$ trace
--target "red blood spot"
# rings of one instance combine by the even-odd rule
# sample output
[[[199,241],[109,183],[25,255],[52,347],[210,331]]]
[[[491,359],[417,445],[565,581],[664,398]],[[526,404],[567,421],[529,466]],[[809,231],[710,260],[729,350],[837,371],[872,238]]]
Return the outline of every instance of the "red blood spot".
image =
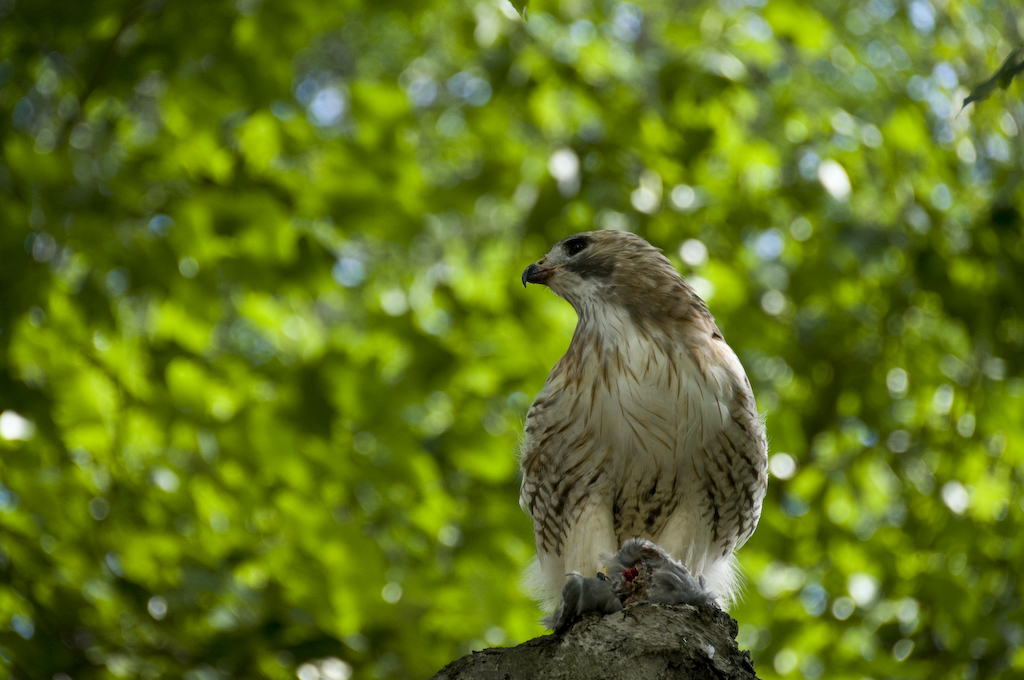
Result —
[[[623,571],[623,575],[626,581],[630,582],[638,576],[638,570],[636,567],[632,567]]]

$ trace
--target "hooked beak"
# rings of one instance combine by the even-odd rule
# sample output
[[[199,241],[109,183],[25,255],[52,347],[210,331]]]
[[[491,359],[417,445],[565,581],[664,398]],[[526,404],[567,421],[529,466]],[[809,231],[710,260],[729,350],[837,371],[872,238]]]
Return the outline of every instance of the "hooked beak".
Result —
[[[545,284],[550,277],[554,268],[550,268],[536,263],[533,263],[526,268],[522,275],[522,282],[525,289],[527,283]]]

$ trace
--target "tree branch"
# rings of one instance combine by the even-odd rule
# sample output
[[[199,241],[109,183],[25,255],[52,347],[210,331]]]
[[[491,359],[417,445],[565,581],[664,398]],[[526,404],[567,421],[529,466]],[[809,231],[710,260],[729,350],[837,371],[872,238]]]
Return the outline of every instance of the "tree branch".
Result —
[[[513,648],[494,648],[472,653],[453,662],[440,671],[432,680],[468,680],[499,678],[506,680],[621,680],[640,678],[686,678],[690,680],[757,680],[748,652],[739,650],[735,640],[739,625],[727,614],[712,606],[695,607],[686,605],[670,606],[641,603],[607,616],[589,615],[564,633],[539,637]]]

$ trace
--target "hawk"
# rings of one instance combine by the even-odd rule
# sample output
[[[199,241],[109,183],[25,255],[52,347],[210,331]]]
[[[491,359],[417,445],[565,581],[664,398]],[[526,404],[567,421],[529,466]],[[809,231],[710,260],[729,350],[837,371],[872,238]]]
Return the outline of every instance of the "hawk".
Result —
[[[566,354],[559,360],[527,413],[521,463],[523,478],[519,504],[533,519],[537,557],[527,577],[529,587],[549,606],[557,602],[567,575],[595,577],[629,539],[645,539],[631,549],[653,543],[680,564],[700,582],[690,589],[701,593],[705,583],[714,600],[726,607],[735,598],[738,582],[733,553],[754,533],[767,487],[767,441],[745,370],[719,330],[707,306],[658,250],[635,234],[612,230],[579,233],[556,244],[549,253],[523,271],[522,282],[543,284],[572,305],[579,319]]]

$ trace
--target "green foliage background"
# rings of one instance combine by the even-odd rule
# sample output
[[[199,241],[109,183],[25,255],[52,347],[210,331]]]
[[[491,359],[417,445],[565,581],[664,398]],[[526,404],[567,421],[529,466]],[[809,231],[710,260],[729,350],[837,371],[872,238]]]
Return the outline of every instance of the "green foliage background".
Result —
[[[739,556],[749,578],[746,599],[732,611],[763,678],[982,677],[1024,673],[1020,570],[1024,560],[1024,256],[1020,82],[960,111],[960,101],[1021,42],[1024,19],[1012,0],[872,0],[866,3],[736,0],[639,3],[536,0],[523,18],[507,1],[1,1],[0,22],[0,677],[65,680],[114,677],[423,678],[470,649],[519,642],[542,633],[537,608],[518,591],[518,575],[533,553],[528,519],[518,508],[515,452],[525,408],[568,342],[575,320],[569,306],[542,289],[521,290],[518,273],[560,237],[597,226],[633,229],[661,247],[704,295],[751,377],[776,458],[761,527]]]

